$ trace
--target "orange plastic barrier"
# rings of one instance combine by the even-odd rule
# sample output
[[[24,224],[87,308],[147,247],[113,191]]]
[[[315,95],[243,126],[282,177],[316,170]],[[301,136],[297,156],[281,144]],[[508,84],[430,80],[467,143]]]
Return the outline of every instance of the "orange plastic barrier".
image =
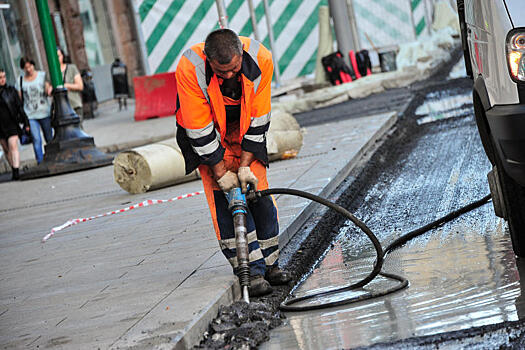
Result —
[[[174,116],[176,108],[176,97],[177,93],[175,73],[162,73],[149,76],[133,77],[135,94],[135,112],[134,117],[135,121],[139,121],[157,117]]]

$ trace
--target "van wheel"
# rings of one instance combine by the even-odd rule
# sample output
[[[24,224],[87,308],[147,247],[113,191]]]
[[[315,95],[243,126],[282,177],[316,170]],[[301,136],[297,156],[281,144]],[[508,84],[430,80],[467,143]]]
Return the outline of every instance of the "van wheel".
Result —
[[[506,213],[509,230],[515,255],[519,257],[525,257],[525,187],[520,185],[507,175],[502,165],[502,162],[498,154],[495,154],[498,177],[500,181]]]

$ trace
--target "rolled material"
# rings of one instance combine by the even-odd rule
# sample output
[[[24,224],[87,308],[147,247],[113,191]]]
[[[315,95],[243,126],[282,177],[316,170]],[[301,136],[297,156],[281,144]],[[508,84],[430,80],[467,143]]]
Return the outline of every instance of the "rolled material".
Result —
[[[123,189],[132,194],[143,193],[148,191],[173,185],[197,179],[200,177],[197,170],[185,176],[185,166],[184,159],[175,139],[171,139],[164,141],[136,148],[119,153],[114,160],[114,179]]]
[[[126,191],[133,194],[144,193],[148,191],[194,180],[200,178],[197,170],[185,176],[185,165],[183,156],[174,138],[168,140],[136,148],[119,153],[114,160],[114,180]],[[267,136],[267,146],[269,161],[292,158],[296,156],[302,146],[303,140],[302,130],[292,114],[277,110],[272,113],[271,123]]]
[[[269,160],[272,161],[282,159],[286,159],[295,157],[302,147],[303,141],[303,136],[301,128],[294,117],[290,114],[279,110],[277,110],[272,112],[270,127],[267,136],[267,148]]]

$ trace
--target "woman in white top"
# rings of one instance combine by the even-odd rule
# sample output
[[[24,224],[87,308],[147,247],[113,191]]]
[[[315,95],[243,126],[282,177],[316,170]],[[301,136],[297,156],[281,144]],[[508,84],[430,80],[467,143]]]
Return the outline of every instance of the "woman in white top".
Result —
[[[35,65],[33,60],[27,57],[20,58],[20,66],[24,71],[24,75],[17,84],[23,103],[24,109],[29,119],[31,133],[33,138],[33,147],[37,164],[43,160],[43,155],[41,131],[42,129],[46,143],[47,144],[53,139],[53,131],[51,126],[50,105],[48,97],[52,92],[52,86],[46,79],[46,72],[35,70]]]

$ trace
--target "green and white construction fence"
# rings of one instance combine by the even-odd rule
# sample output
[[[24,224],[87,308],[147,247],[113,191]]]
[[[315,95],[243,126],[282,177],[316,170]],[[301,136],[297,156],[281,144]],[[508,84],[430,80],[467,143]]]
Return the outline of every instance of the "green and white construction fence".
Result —
[[[203,41],[209,32],[218,27],[218,13],[215,0],[134,0],[138,12],[144,45],[145,54],[151,74],[174,71],[181,55],[192,44]],[[275,44],[273,51],[278,59],[282,80],[287,80],[314,72],[318,40],[318,7],[327,4],[327,0],[269,0]],[[353,3],[360,45],[360,49],[385,48],[412,41],[425,32],[431,20],[433,4],[436,0],[347,0]],[[228,17],[229,27],[244,36],[253,36],[247,0],[226,0],[225,4]],[[260,38],[266,47],[270,47],[263,2],[262,0],[253,0]]]

